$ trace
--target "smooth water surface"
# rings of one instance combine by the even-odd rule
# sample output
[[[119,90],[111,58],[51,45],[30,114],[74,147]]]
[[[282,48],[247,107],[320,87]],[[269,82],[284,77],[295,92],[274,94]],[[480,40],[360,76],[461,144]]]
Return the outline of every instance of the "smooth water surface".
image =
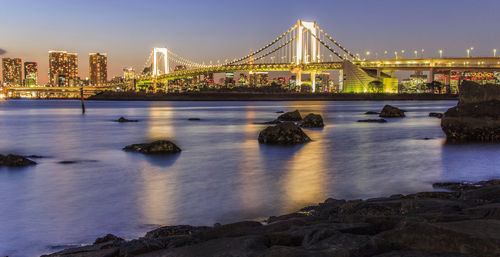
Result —
[[[0,168],[0,256],[31,256],[57,251],[65,247],[91,243],[97,237],[110,233],[126,238],[138,237],[157,226],[183,224],[210,225],[248,219],[260,220],[272,215],[284,214],[323,201],[329,197],[349,199],[376,197],[399,193],[405,194],[432,189],[432,182],[461,180],[476,181],[500,177],[500,145],[488,144],[446,145],[439,119],[428,117],[428,112],[442,112],[455,105],[456,101],[262,102],[87,102],[87,113],[82,116],[79,101],[38,101],[11,100],[0,102],[0,154],[42,155],[47,158],[37,159],[38,165],[26,168]],[[299,109],[303,115],[313,112],[322,114],[327,125],[322,129],[304,129],[313,141],[302,146],[286,147],[260,145],[257,141],[258,134],[265,126],[256,123],[272,120],[277,117],[276,111]],[[121,151],[125,145],[150,141],[157,139],[171,139],[184,150],[179,154],[168,156],[148,156]],[[387,124],[357,123],[358,119],[376,118],[363,113],[367,111],[378,111],[386,104],[392,104],[408,111],[406,119],[390,119]],[[122,116],[141,121],[137,123],[122,123],[112,122]],[[59,161],[80,161],[73,164],[60,164]],[[195,116],[202,121],[187,121]]]

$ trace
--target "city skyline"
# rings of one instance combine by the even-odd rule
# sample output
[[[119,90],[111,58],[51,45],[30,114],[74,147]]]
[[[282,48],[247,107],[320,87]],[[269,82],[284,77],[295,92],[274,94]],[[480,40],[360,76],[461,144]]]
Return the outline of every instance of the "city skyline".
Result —
[[[39,63],[39,84],[48,83],[48,50],[63,50],[85,56],[90,52],[108,53],[108,78],[123,75],[123,67],[133,67],[140,72],[153,46],[164,46],[195,61],[205,62],[229,59],[241,56],[275,38],[276,32],[285,30],[298,19],[315,20],[337,39],[363,55],[369,50],[372,54],[405,50],[408,57],[412,56],[414,51],[425,49],[425,56],[438,56],[441,48],[444,56],[465,56],[467,48],[474,47],[472,55],[492,56],[492,50],[497,48],[500,36],[493,32],[500,19],[494,11],[500,9],[500,2],[487,0],[475,1],[473,8],[468,1],[421,1],[418,5],[389,0],[373,3],[366,1],[351,3],[324,1],[312,1],[308,4],[293,1],[268,3],[254,0],[252,4],[221,1],[208,3],[201,1],[192,1],[188,3],[149,1],[138,3],[130,1],[91,1],[69,5],[61,1],[53,0],[42,3],[31,1],[5,3],[3,7],[8,10],[4,16],[8,20],[18,20],[13,25],[5,27],[3,33],[5,40],[0,41],[0,48],[6,51],[1,57],[18,58]],[[79,77],[89,77],[89,67],[87,58],[78,58]],[[22,19],[16,19],[16,13],[22,12],[26,14]],[[482,15],[476,19],[464,18],[474,16],[475,12]],[[53,17],[52,13],[59,13],[59,20]],[[70,7],[77,11],[69,12]]]

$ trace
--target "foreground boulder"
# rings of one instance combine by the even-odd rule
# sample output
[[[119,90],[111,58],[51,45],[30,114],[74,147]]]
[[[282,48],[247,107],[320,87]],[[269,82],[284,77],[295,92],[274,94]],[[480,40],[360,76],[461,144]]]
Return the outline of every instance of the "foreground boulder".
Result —
[[[16,167],[20,167],[32,165],[36,165],[37,163],[33,161],[22,156],[10,154],[6,156],[2,155],[0,155],[0,166]]]
[[[127,119],[123,117],[121,117],[117,120],[116,121],[121,123],[124,122],[138,122],[138,120],[133,120]]]
[[[291,112],[287,112],[281,115],[276,119],[279,121],[300,121],[302,118],[300,112],[297,110]]]
[[[429,117],[433,117],[441,119],[444,115],[445,114],[432,112],[430,114],[429,112]]]
[[[321,115],[311,113],[306,116],[299,122],[299,126],[301,127],[308,128],[319,128],[324,127],[323,119]]]
[[[353,257],[358,256],[399,257],[429,257],[500,256],[500,179],[475,183],[456,183],[452,182],[436,183],[435,186],[448,188],[452,192],[428,192],[360,200],[339,200],[330,198],[318,205],[306,207],[294,213],[269,218],[264,224],[254,221],[243,221],[210,227],[185,225],[160,227],[149,232],[142,238],[126,241],[112,234],[98,239],[92,245],[64,250],[48,256],[80,257],[85,256],[250,256],[332,256]]]
[[[312,140],[304,133],[300,127],[291,122],[285,122],[275,125],[277,126],[271,126],[267,128],[260,132],[258,139],[259,142],[265,144],[277,144],[288,145],[301,144]]]
[[[178,146],[171,142],[167,140],[158,140],[160,141],[155,141],[151,143],[137,144],[135,144],[129,145],[123,148],[123,150],[128,151],[139,152],[145,154],[165,154],[176,153],[181,152],[181,150]]]
[[[405,117],[405,111],[402,110],[396,107],[389,105],[385,105],[381,112],[380,113],[380,117],[390,118],[395,117]]]
[[[465,82],[460,85],[460,91],[459,102],[457,106],[449,109],[444,115],[441,122],[441,127],[450,142],[500,142],[500,87],[496,85],[482,85],[472,82]]]

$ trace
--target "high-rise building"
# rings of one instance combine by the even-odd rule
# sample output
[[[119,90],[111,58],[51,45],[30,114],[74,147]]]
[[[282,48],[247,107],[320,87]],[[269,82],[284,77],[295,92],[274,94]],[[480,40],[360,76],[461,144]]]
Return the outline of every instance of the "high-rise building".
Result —
[[[25,62],[24,65],[24,86],[36,86],[38,82],[38,66],[36,62]]]
[[[49,83],[54,86],[76,86],[79,84],[78,71],[78,55],[75,53],[68,53],[65,51],[49,51]]]
[[[89,56],[89,64],[90,84],[93,85],[102,85],[106,83],[107,81],[107,55],[106,53],[100,54],[102,53],[90,53]]]
[[[3,83],[6,85],[18,86],[22,85],[22,60],[19,58],[2,58],[2,67]]]
[[[135,70],[132,68],[124,68],[123,71],[123,75],[124,79],[128,81],[128,80],[132,80],[135,79]]]

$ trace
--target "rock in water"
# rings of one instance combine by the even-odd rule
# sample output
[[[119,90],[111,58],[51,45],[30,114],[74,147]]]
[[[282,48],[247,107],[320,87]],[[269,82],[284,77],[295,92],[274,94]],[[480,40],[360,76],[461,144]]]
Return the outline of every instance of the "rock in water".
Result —
[[[138,120],[130,120],[123,117],[121,117],[116,121],[119,122],[138,122]]]
[[[306,116],[299,122],[299,126],[301,127],[308,128],[317,128],[324,127],[322,116],[318,114],[315,114],[311,113]]]
[[[405,111],[402,110],[396,107],[390,106],[392,105],[385,105],[381,112],[379,116],[382,117],[388,118],[395,117],[405,117]]]
[[[482,85],[472,82],[465,82],[460,85],[460,96],[458,105],[446,111],[441,121],[441,127],[446,135],[448,140],[452,142],[466,142],[470,141],[479,142],[500,142],[500,87],[496,85]]]
[[[431,112],[430,114],[429,112],[429,117],[435,117],[441,119],[444,115],[441,113],[437,113]]]
[[[302,130],[300,127],[291,122],[286,122],[275,125],[277,126],[271,126],[267,128],[260,132],[258,139],[259,143],[270,144],[279,144],[286,145],[301,144],[307,142],[311,140]]]
[[[166,140],[158,140],[160,141],[155,141],[151,143],[137,144],[128,145],[122,149],[126,151],[130,151],[139,152],[145,154],[165,154],[176,153],[181,152],[181,150],[178,146],[171,142]]]
[[[19,167],[27,166],[32,165],[36,165],[37,163],[33,161],[22,156],[10,154],[6,156],[2,155],[0,155],[0,166]]]
[[[292,112],[288,112],[281,115],[277,118],[277,120],[282,121],[298,121],[302,120],[302,118],[299,111],[297,110],[296,110]]]
[[[369,111],[364,113],[367,115],[379,115],[380,113],[372,111]]]
[[[358,120],[357,122],[373,123],[385,123],[388,121],[384,119],[366,119],[364,120]]]

